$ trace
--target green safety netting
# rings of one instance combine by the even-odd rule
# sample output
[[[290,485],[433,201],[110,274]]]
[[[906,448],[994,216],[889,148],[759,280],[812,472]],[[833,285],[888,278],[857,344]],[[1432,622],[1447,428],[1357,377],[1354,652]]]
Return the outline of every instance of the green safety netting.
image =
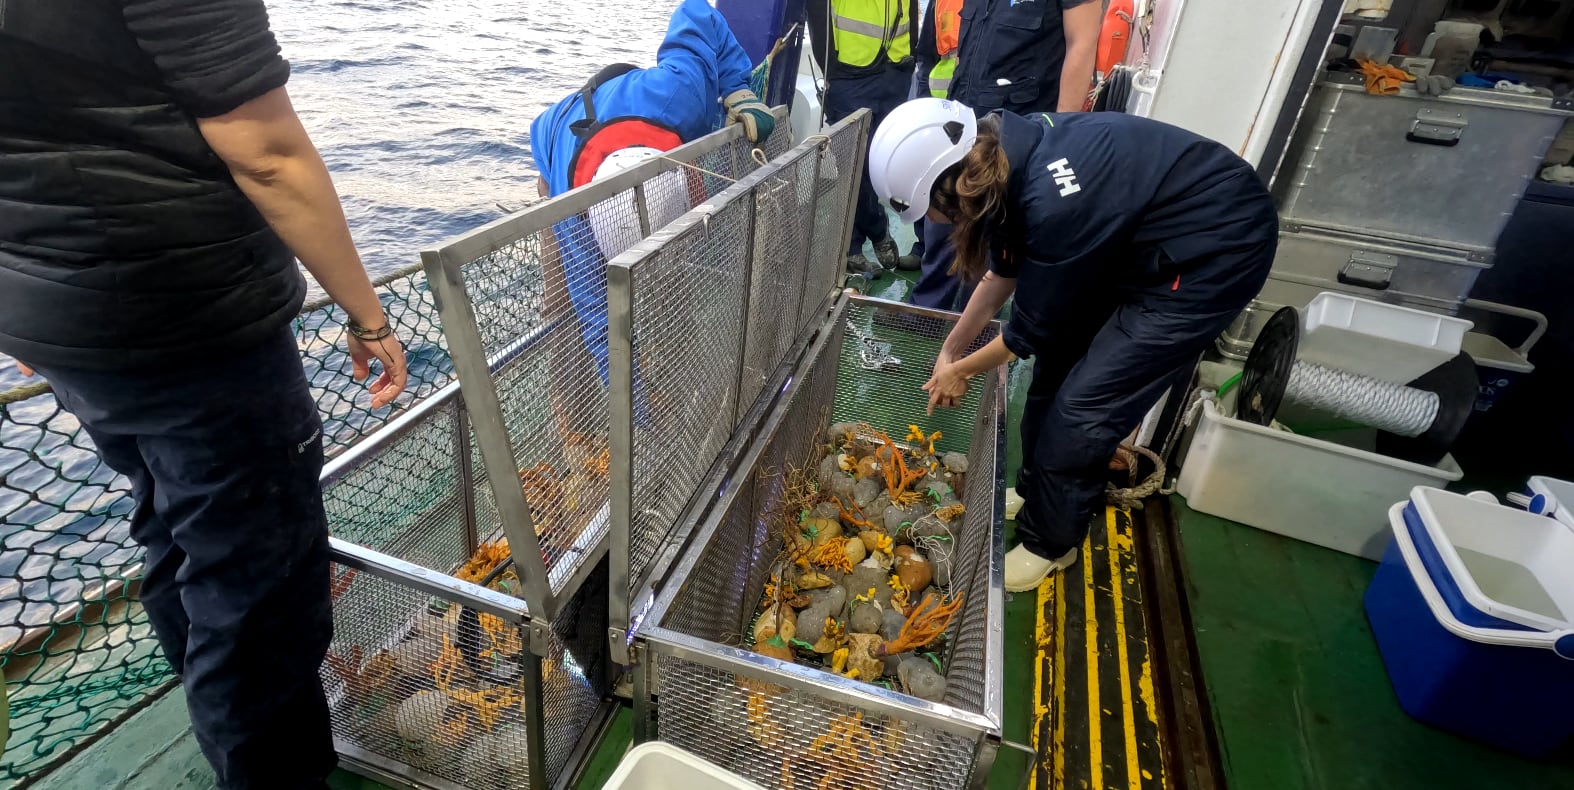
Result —
[[[37,777],[172,682],[174,676],[160,654],[146,617],[135,601],[142,554],[128,535],[129,485],[106,467],[73,417],[61,409],[44,384],[0,391],[0,652],[10,709],[10,736],[0,760],[0,787]],[[381,427],[395,414],[453,381],[453,370],[425,278],[417,266],[380,279],[376,285],[390,319],[408,350],[410,385],[393,406],[371,411],[365,383],[353,380],[342,337],[344,312],[324,299],[309,303],[295,322],[304,367],[322,413],[328,454],[333,456]]]

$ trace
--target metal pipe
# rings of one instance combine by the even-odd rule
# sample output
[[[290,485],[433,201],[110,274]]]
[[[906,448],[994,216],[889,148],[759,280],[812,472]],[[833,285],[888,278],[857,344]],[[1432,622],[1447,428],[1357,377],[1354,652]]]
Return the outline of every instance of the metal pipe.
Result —
[[[467,411],[463,408],[462,401],[456,411],[455,436],[455,451],[457,455],[461,491],[462,513],[464,525],[464,537],[467,555],[473,555],[479,548],[476,500],[476,493],[471,446],[469,438],[470,426]]]
[[[471,261],[551,227],[561,221],[585,211],[609,197],[633,188],[665,172],[678,169],[743,138],[743,127],[738,123],[675,148],[659,157],[651,157],[613,175],[597,180],[515,214],[500,219],[446,241],[436,249],[423,251],[423,261],[427,254],[440,254],[453,259]],[[779,107],[772,110],[778,123],[786,123],[786,108]]]
[[[456,380],[391,420],[381,428],[328,461],[319,475],[320,487],[327,487],[356,469],[370,457],[376,455],[423,423],[433,411],[447,406],[460,392],[460,384]]]
[[[629,619],[629,594],[631,561],[633,477],[633,401],[634,360],[632,350],[633,312],[633,277],[631,267],[614,262],[606,268],[608,295],[608,333],[610,368],[608,397],[609,419],[609,487],[610,509],[609,628],[625,629]],[[613,663],[625,665],[629,663],[626,647],[616,639],[610,639]]]
[[[477,610],[491,614],[509,622],[524,624],[530,621],[529,604],[513,597],[389,555],[330,536],[330,550],[333,561],[405,587],[413,588],[424,593],[448,599]]]
[[[942,703],[932,703],[825,671],[783,662],[741,649],[715,643],[662,628],[651,628],[646,635],[646,643],[654,654],[677,658],[723,671],[854,705],[874,712],[970,739],[992,735],[1000,737],[999,724],[979,714]]]
[[[518,561],[524,596],[532,610],[545,617],[555,614],[555,605],[532,514],[519,481],[511,438],[487,360],[474,311],[464,284],[461,262],[445,251],[421,253],[428,272],[428,281],[443,303],[444,330],[460,380],[471,385],[463,390],[466,405],[472,419],[496,505],[511,552]]]

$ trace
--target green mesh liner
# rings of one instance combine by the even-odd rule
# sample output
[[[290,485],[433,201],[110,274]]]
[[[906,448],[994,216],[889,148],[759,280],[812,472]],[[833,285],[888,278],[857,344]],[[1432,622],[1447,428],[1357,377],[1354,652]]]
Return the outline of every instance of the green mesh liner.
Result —
[[[136,597],[142,553],[129,537],[127,517],[132,508],[127,481],[104,465],[75,419],[58,405],[45,385],[37,385],[0,392],[0,651],[10,707],[10,739],[0,763],[0,787],[37,777],[173,682],[173,674],[164,659]],[[343,337],[344,312],[325,300],[309,303],[294,323],[306,373],[322,415],[327,452],[332,457],[384,425],[391,417],[452,381],[454,373],[425,277],[416,266],[377,281],[377,290],[400,339],[406,344],[410,370],[409,386],[393,406],[372,411],[365,383],[353,379]]]

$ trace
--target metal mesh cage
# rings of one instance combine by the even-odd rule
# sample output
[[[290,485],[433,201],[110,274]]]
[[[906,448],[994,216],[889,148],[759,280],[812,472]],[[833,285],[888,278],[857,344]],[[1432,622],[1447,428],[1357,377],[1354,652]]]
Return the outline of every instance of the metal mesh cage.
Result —
[[[932,704],[880,687],[845,679],[817,667],[783,663],[748,652],[746,634],[783,539],[769,526],[782,503],[784,470],[818,462],[818,442],[831,422],[863,422],[902,436],[911,422],[922,422],[928,396],[918,388],[927,378],[952,316],[874,300],[858,299],[838,305],[821,335],[794,370],[786,398],[775,405],[754,446],[730,481],[658,598],[639,637],[648,645],[650,677],[637,701],[641,716],[654,718],[656,737],[697,753],[768,787],[813,786],[850,789],[865,787],[962,788],[973,772],[975,750],[991,748],[999,736],[1002,524],[1000,520],[1004,395],[999,376],[986,377],[945,420],[939,448],[969,450],[969,467],[960,493],[967,509],[956,539],[951,591],[965,602],[948,630],[944,658],[948,687],[944,704]],[[840,742],[850,736],[862,741],[898,738],[903,746],[869,764],[881,777],[840,775],[813,757],[818,737]],[[992,339],[993,327],[977,343]]]
[[[604,616],[598,616],[605,591],[606,565],[602,562],[563,610],[572,616],[537,637],[547,639],[544,655],[534,653],[523,600],[451,579],[435,577],[406,562],[335,541],[335,638],[323,670],[337,748],[352,764],[423,787],[498,790],[552,785],[568,767],[570,754],[587,731],[606,692],[607,663]]]
[[[839,283],[840,257],[827,264],[816,259],[817,233],[836,236],[843,245],[850,230],[852,191],[830,181],[847,162],[836,151],[860,152],[870,116],[861,112],[783,155],[610,263],[609,302],[612,314],[612,429],[614,450],[611,467],[613,524],[621,524],[621,508],[627,508],[627,532],[615,531],[612,551],[615,567],[627,569],[624,599],[614,581],[613,623],[638,620],[630,601],[658,579],[657,559],[669,545],[687,510],[704,504],[694,498],[726,458],[724,449],[733,438],[774,377],[786,376],[783,364],[802,335],[803,317],[823,309]]]
[[[604,547],[608,521],[608,358],[606,262],[760,166],[740,129],[733,126],[616,174],[454,239],[422,256],[435,288],[445,330],[473,418],[496,510],[515,556],[526,570],[523,594],[539,615],[555,618]],[[767,158],[788,148],[790,130],[783,122],[762,148]]]
[[[654,668],[661,678],[659,737],[767,788],[809,787],[846,790],[935,790],[966,787],[978,744],[975,739],[874,712],[849,697],[778,687],[762,693],[753,690],[761,687],[757,679],[703,663],[662,655]],[[806,756],[816,751],[815,740],[854,727],[866,733],[874,748],[863,751],[854,774],[829,776],[822,762]]]
[[[865,138],[873,133],[866,118],[862,135],[832,135],[819,164],[816,182],[816,197],[813,215],[813,234],[810,246],[807,277],[810,284],[839,283],[845,264],[845,252],[849,241],[858,186],[864,168]],[[799,310],[799,329],[806,329],[811,323],[820,305],[805,298]]]
[[[495,538],[500,526],[485,483],[472,474],[479,467],[473,440],[457,385],[451,385],[391,422],[383,432],[330,462],[324,473],[324,505],[335,536],[421,566],[447,572],[459,567],[476,549],[479,541]]]

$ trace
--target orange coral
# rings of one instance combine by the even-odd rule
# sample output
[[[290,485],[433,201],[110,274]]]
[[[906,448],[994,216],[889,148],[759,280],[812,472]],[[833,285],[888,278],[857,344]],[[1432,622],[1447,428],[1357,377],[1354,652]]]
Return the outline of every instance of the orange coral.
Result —
[[[877,746],[863,722],[863,714],[835,718],[826,733],[813,739],[805,757],[826,769],[817,786],[817,790],[846,787],[862,788],[873,786],[869,777],[863,775],[867,768],[864,755],[875,756],[879,754]]]
[[[478,620],[480,627],[487,636],[491,646],[489,653],[496,657],[516,656],[523,651],[522,638],[517,628],[510,627],[506,622],[497,616],[486,613],[478,613]]]
[[[443,645],[439,658],[429,666],[433,674],[435,686],[441,691],[447,692],[455,678],[465,669],[462,655],[452,643],[448,635],[444,633],[442,641]]]
[[[852,573],[852,561],[846,552],[847,538],[843,537],[832,538],[815,550],[813,562],[825,568],[834,568],[846,573]]]
[[[882,432],[874,432],[882,445],[875,450],[875,457],[881,460],[888,491],[893,501],[905,504],[912,504],[905,495],[909,486],[924,476],[927,471],[922,467],[910,470],[906,464],[905,455],[901,447],[886,434]]]
[[[604,441],[597,437],[577,432],[569,432],[565,438],[565,444],[573,445],[584,451],[588,456],[583,462],[584,471],[592,477],[605,477],[608,472],[610,457],[609,451]]]
[[[857,515],[855,515],[847,509],[847,505],[838,498],[832,500],[838,505],[842,519],[852,526],[858,527],[864,530],[876,530],[875,525],[864,516],[862,510],[854,503],[853,508],[857,511]]]
[[[325,658],[325,662],[333,672],[345,682],[345,688],[352,698],[364,698],[391,676],[397,663],[393,656],[386,650],[381,650],[362,665],[363,650],[359,644],[350,649],[348,658],[341,657],[329,650]]]
[[[940,603],[933,593],[925,596],[903,625],[896,639],[884,644],[886,655],[896,655],[926,646],[944,633],[952,618],[962,605],[962,599],[960,595],[949,603]]]
[[[558,517],[563,506],[564,492],[555,470],[545,462],[519,472],[521,484],[535,524],[535,530],[538,535],[542,533],[547,525]]]
[[[934,455],[934,443],[942,437],[942,433],[938,431],[926,436],[922,429],[915,425],[909,425],[909,433],[906,438],[909,441],[915,441],[928,455]]]
[[[478,583],[500,564],[511,556],[506,538],[496,541],[483,543],[456,574],[457,578],[470,583]]]

